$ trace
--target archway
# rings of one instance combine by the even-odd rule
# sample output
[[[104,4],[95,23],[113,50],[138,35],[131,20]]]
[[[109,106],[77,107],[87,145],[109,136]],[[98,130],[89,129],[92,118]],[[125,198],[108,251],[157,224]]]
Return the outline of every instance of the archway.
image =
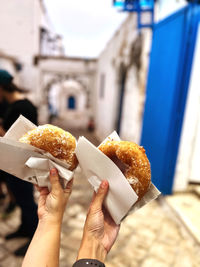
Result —
[[[79,82],[73,79],[68,79],[66,80],[60,80],[55,81],[48,87],[47,91],[48,105],[51,109],[49,119],[50,117],[50,122],[59,125],[64,128],[66,127],[71,128],[86,128],[88,124],[89,117],[88,102],[88,95],[86,90],[84,86]]]

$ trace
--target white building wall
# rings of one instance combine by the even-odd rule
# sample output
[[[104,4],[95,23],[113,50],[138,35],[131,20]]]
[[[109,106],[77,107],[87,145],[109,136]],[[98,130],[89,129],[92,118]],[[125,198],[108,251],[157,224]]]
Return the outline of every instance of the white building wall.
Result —
[[[138,118],[142,107],[141,105],[141,101],[140,92],[138,86],[137,75],[136,71],[134,67],[132,67],[129,72],[126,84],[126,91],[124,99],[124,106],[122,114],[122,125],[120,133],[121,138],[124,140],[131,140],[136,142],[137,143],[141,142],[140,141],[141,126],[142,118]],[[132,89],[134,88],[135,90]]]
[[[13,1],[11,0],[7,0],[1,5],[0,28],[0,49],[4,52],[10,55],[18,57],[23,65],[23,70],[21,74],[21,81],[24,87],[32,90],[32,83],[33,83],[31,67],[32,67],[32,61],[33,55],[38,52],[38,27],[36,19],[37,19],[39,10],[37,6],[39,1],[25,0],[17,0]]]
[[[192,70],[190,81],[189,89],[186,107],[180,145],[179,150],[175,175],[174,188],[175,191],[185,190],[189,182],[196,182],[200,183],[199,161],[200,159],[200,92],[199,81],[200,59],[200,25],[199,27],[197,41],[195,51]]]
[[[152,35],[150,30],[146,29],[143,32],[143,38],[141,56],[140,55],[141,67],[139,73],[136,67],[134,66],[131,67],[128,72],[128,76],[126,84],[126,89],[125,93],[123,109],[122,118],[122,123],[120,133],[121,139],[133,141],[139,144],[140,143],[142,127],[145,98],[146,86],[148,66],[149,60],[149,56],[151,45],[151,37]]]
[[[23,65],[23,69],[20,73],[21,85],[27,89],[32,90],[36,90],[38,77],[38,73],[37,68],[33,65],[34,57],[40,53],[40,28],[43,27],[54,34],[54,31],[45,11],[42,0],[7,0],[1,5],[0,28],[0,50],[5,53],[9,55],[17,57]],[[47,50],[51,53],[52,51]]]
[[[117,117],[119,106],[120,88],[119,83],[120,77],[120,66],[123,62],[124,66],[129,66],[131,56],[130,52],[134,41],[138,38],[137,21],[137,17],[135,14],[131,14],[112,38],[100,56],[98,61],[97,76],[96,113],[96,133],[101,141],[114,130],[116,129]],[[121,138],[125,140],[131,140],[139,143],[140,139],[143,115],[144,100],[145,96],[146,78],[151,39],[151,30],[145,30],[143,33],[142,52],[140,56],[142,61],[140,72],[138,77],[136,65],[133,64],[127,68],[127,77],[125,87],[120,134]],[[103,74],[105,76],[104,89],[104,96],[101,95],[101,78]]]

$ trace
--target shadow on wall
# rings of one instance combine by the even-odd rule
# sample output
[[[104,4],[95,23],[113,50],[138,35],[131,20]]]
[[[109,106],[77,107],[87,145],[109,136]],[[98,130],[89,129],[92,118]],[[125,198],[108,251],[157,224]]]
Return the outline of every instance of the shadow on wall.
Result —
[[[118,134],[123,138],[121,139],[134,140],[135,142],[139,142],[139,138],[143,112],[143,99],[145,95],[145,85],[144,81],[146,77],[141,75],[142,69],[142,57],[143,41],[143,37],[140,33],[130,46],[128,61],[126,64],[125,60],[120,64],[118,72],[118,108],[116,114],[116,127]]]

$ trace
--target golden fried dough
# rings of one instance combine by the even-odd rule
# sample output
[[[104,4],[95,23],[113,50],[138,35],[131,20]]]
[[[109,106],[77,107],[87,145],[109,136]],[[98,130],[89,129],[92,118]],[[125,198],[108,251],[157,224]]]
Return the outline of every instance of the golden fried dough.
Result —
[[[46,151],[53,155],[55,157],[61,160],[64,160],[68,165],[69,163],[69,170],[71,170],[75,169],[78,163],[76,156],[75,157],[76,139],[70,133],[65,131],[58,127],[49,124],[45,124],[47,125],[40,126],[28,132],[23,136],[21,137],[19,141],[23,143],[26,143]]]
[[[150,164],[147,157],[145,153],[145,149],[136,144],[132,142],[124,141],[113,141],[109,140],[99,146],[99,149],[115,163],[120,169],[137,195],[139,200],[143,197],[148,190],[150,186],[151,182],[151,171]]]

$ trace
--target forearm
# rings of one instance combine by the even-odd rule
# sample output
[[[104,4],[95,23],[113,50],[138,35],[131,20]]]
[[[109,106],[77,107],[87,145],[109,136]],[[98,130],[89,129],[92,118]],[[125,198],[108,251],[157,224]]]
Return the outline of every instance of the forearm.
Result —
[[[101,243],[93,237],[89,237],[84,236],[78,254],[77,260],[88,258],[89,259],[96,259],[102,262],[106,262],[105,261],[107,254],[107,252]]]
[[[59,259],[60,241],[61,223],[54,223],[47,221],[42,221],[40,222],[39,222],[38,226],[31,243],[25,257],[23,262],[22,267],[31,267],[33,266],[42,267],[46,266],[51,267],[58,267],[59,265]]]

